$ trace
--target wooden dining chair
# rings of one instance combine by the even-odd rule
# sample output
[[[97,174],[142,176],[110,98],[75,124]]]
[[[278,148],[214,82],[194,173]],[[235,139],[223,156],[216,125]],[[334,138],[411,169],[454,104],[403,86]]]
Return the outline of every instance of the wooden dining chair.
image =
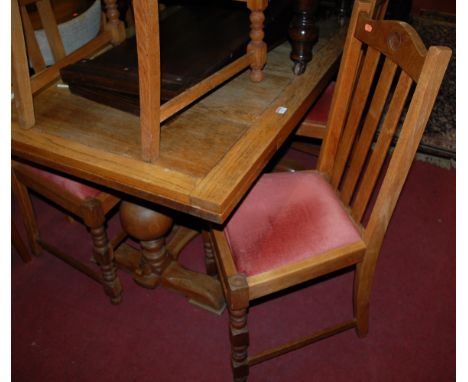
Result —
[[[295,133],[296,136],[321,140],[323,140],[326,134],[327,122],[331,106],[331,102],[336,83],[336,82],[333,78],[327,85],[317,100],[312,106],[299,126]],[[388,0],[378,0],[375,5],[372,17],[377,20],[383,20],[387,11],[388,5]],[[311,150],[305,150],[309,152]]]
[[[257,182],[227,223],[224,229],[212,229],[210,234],[230,316],[230,335],[233,373],[235,381],[246,381],[249,371],[249,367],[353,327],[361,338],[368,333],[370,295],[376,263],[386,231],[431,111],[451,54],[450,48],[442,47],[430,47],[427,51],[414,29],[404,22],[375,20],[371,18],[376,1],[358,0],[354,6],[330,111],[327,130],[316,171],[307,171],[264,174]],[[331,325],[319,332],[253,356],[248,356],[249,336],[247,317],[250,301],[347,267],[355,268],[354,299],[354,317],[347,321]],[[376,188],[381,171],[385,174],[380,186]],[[397,139],[395,147],[389,155],[393,139]]]
[[[12,187],[25,223],[28,241],[34,255],[39,255],[45,249],[102,284],[106,293],[113,304],[120,303],[122,290],[113,259],[113,246],[123,239],[123,234],[119,234],[117,239],[111,243],[108,239],[105,227],[106,214],[121,201],[116,197],[99,189],[62,174],[43,168],[12,160]],[[115,1],[106,1],[108,15],[108,19],[102,33],[85,45],[66,56],[53,11],[49,0],[11,0],[12,20],[12,78],[18,121],[23,128],[29,128],[35,125],[34,105],[33,100],[34,95],[59,77],[59,69],[66,65],[89,55],[110,43],[118,44],[125,36],[118,17]],[[44,240],[39,231],[29,193],[31,189],[64,209],[69,213],[81,219],[90,231],[93,243],[94,259],[98,264],[102,272],[97,272],[92,265],[81,262],[56,248]],[[55,61],[52,66],[46,66],[34,34],[26,7],[30,3],[35,3]],[[35,74],[30,77],[29,61]]]

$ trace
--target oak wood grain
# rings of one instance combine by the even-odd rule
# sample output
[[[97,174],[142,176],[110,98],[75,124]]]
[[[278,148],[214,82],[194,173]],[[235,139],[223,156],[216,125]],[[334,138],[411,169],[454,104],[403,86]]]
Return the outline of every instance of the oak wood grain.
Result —
[[[155,162],[159,156],[160,134],[160,89],[161,85],[160,72],[159,22],[159,18],[158,3],[139,0],[135,0],[133,4],[134,6],[135,24],[136,28],[138,60],[140,111],[141,147],[143,160],[150,162]]]
[[[12,109],[12,150],[14,154],[91,181],[108,186],[135,196],[217,222],[224,221],[271,157],[295,126],[298,120],[319,94],[308,91],[321,83],[341,52],[339,45],[344,39],[344,28],[332,38],[319,40],[311,68],[299,79],[290,72],[288,44],[281,45],[269,53],[268,64],[265,68],[265,79],[259,83],[252,83],[246,71],[165,122],[161,127],[160,158],[153,164],[143,162],[140,158],[139,117],[73,95],[66,89],[51,87],[35,96],[37,124],[25,135],[18,129],[16,112]],[[279,105],[288,109],[284,115],[276,112]]]

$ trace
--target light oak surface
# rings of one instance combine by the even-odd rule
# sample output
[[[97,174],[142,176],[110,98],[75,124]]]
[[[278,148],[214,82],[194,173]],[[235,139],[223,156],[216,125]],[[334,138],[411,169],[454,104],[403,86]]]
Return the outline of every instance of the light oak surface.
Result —
[[[344,28],[331,38],[320,40],[315,47],[314,58],[304,75],[297,77],[291,74],[288,43],[283,44],[268,54],[264,81],[255,84],[250,80],[248,71],[241,74],[162,125],[160,156],[153,164],[141,161],[139,118],[70,94],[68,90],[53,86],[35,97],[36,125],[27,131],[19,128],[16,118],[16,111],[12,107],[12,151],[15,156],[33,161],[168,207],[219,223],[226,219],[267,163],[326,84],[324,80],[340,56],[345,33]],[[283,115],[277,112],[279,106],[287,109]]]

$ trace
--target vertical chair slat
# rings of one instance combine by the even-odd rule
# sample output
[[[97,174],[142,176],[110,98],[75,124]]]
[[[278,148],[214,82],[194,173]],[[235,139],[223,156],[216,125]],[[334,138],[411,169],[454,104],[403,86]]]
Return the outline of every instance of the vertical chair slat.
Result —
[[[373,250],[371,254],[377,256],[380,247],[386,230],[400,194],[408,172],[411,165],[431,112],[451,55],[451,49],[444,47],[430,47],[423,68],[401,131],[400,136],[388,168],[386,177],[381,188],[364,234],[364,240]],[[375,259],[368,257],[368,263],[374,263]],[[406,176],[395,176],[402,173]]]
[[[27,62],[26,48],[23,36],[23,30],[19,8],[17,0],[11,0],[11,49],[12,71],[12,80],[15,97],[15,101],[18,112],[18,119],[19,123],[22,128],[29,128],[33,126],[35,121],[33,101],[29,76],[29,70]]]
[[[56,20],[51,5],[50,0],[39,0],[36,5],[37,5],[38,12],[48,41],[53,55],[56,62],[64,58],[66,54],[60,34],[58,29]]]
[[[334,161],[347,112],[357,73],[355,69],[357,67],[362,55],[362,42],[356,38],[352,34],[348,34],[345,41],[344,49],[344,53],[340,64],[340,68],[327,122],[327,127],[328,131],[322,144],[317,166],[318,171],[330,175],[333,168]],[[353,9],[349,25],[351,31],[357,23],[360,13],[365,12],[370,13],[373,9],[375,3],[371,1],[366,3],[359,2]]]
[[[364,125],[355,149],[352,153],[349,170],[343,184],[341,191],[342,200],[345,204],[349,204],[361,172],[362,167],[366,158],[376,130],[381,117],[384,106],[386,101],[398,66],[392,61],[387,58],[385,62],[368,111],[365,120]]]
[[[26,46],[29,57],[34,70],[37,73],[45,69],[46,65],[36,39],[35,34],[29,15],[27,11],[26,6],[22,5],[20,9],[21,11],[21,16],[23,24],[25,38],[26,42]]]
[[[392,140],[413,81],[409,75],[405,72],[401,72],[399,80],[391,101],[389,108],[384,120],[379,136],[365,172],[362,183],[357,194],[352,207],[352,214],[356,221],[361,220],[369,201]]]
[[[142,157],[144,161],[153,162],[157,160],[159,155],[160,131],[160,60],[159,37],[158,1],[135,0],[133,3],[135,17],[138,60],[139,89],[140,103],[140,118]]]
[[[379,0],[375,6],[375,7],[373,15],[373,19],[378,20],[382,20],[386,17],[385,16],[388,6],[389,1],[385,0]]]
[[[338,186],[346,165],[362,116],[377,67],[381,55],[379,51],[369,47],[363,62],[358,81],[355,89],[353,98],[343,134],[338,149],[337,157],[336,157],[331,179],[331,183],[334,187]]]

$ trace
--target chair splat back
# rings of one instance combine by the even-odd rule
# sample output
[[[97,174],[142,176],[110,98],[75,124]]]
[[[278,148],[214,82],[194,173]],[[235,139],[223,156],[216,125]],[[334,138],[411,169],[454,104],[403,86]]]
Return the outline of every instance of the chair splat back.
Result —
[[[368,224],[366,237],[380,244],[420,141],[451,55],[450,49],[443,47],[431,47],[428,51],[414,29],[405,22],[374,20],[363,10],[356,7],[350,23],[355,23],[354,33],[348,35],[337,85],[331,108],[327,135],[320,156],[318,169],[327,175],[333,187],[337,189],[344,204],[349,206],[356,223],[362,221],[392,143],[396,144]],[[377,230],[381,235],[374,236]]]
[[[451,54],[450,49],[441,47],[424,48],[420,39],[409,25],[399,22],[376,21],[370,16],[381,18],[387,3],[374,0],[357,0],[354,6],[329,116],[327,131],[319,158],[318,171],[300,171],[293,173],[263,174],[231,218],[223,232],[214,229],[210,235],[230,314],[230,332],[233,376],[236,381],[246,381],[251,366],[354,327],[361,338],[368,333],[370,301],[374,273],[382,241],[426,124]],[[313,334],[248,357],[249,343],[247,317],[250,301],[355,265],[353,303],[353,319],[330,326]],[[383,167],[387,169],[368,220],[366,210]],[[396,144],[388,166],[384,165],[395,136]],[[358,229],[357,225],[362,225],[366,220],[365,229]]]

